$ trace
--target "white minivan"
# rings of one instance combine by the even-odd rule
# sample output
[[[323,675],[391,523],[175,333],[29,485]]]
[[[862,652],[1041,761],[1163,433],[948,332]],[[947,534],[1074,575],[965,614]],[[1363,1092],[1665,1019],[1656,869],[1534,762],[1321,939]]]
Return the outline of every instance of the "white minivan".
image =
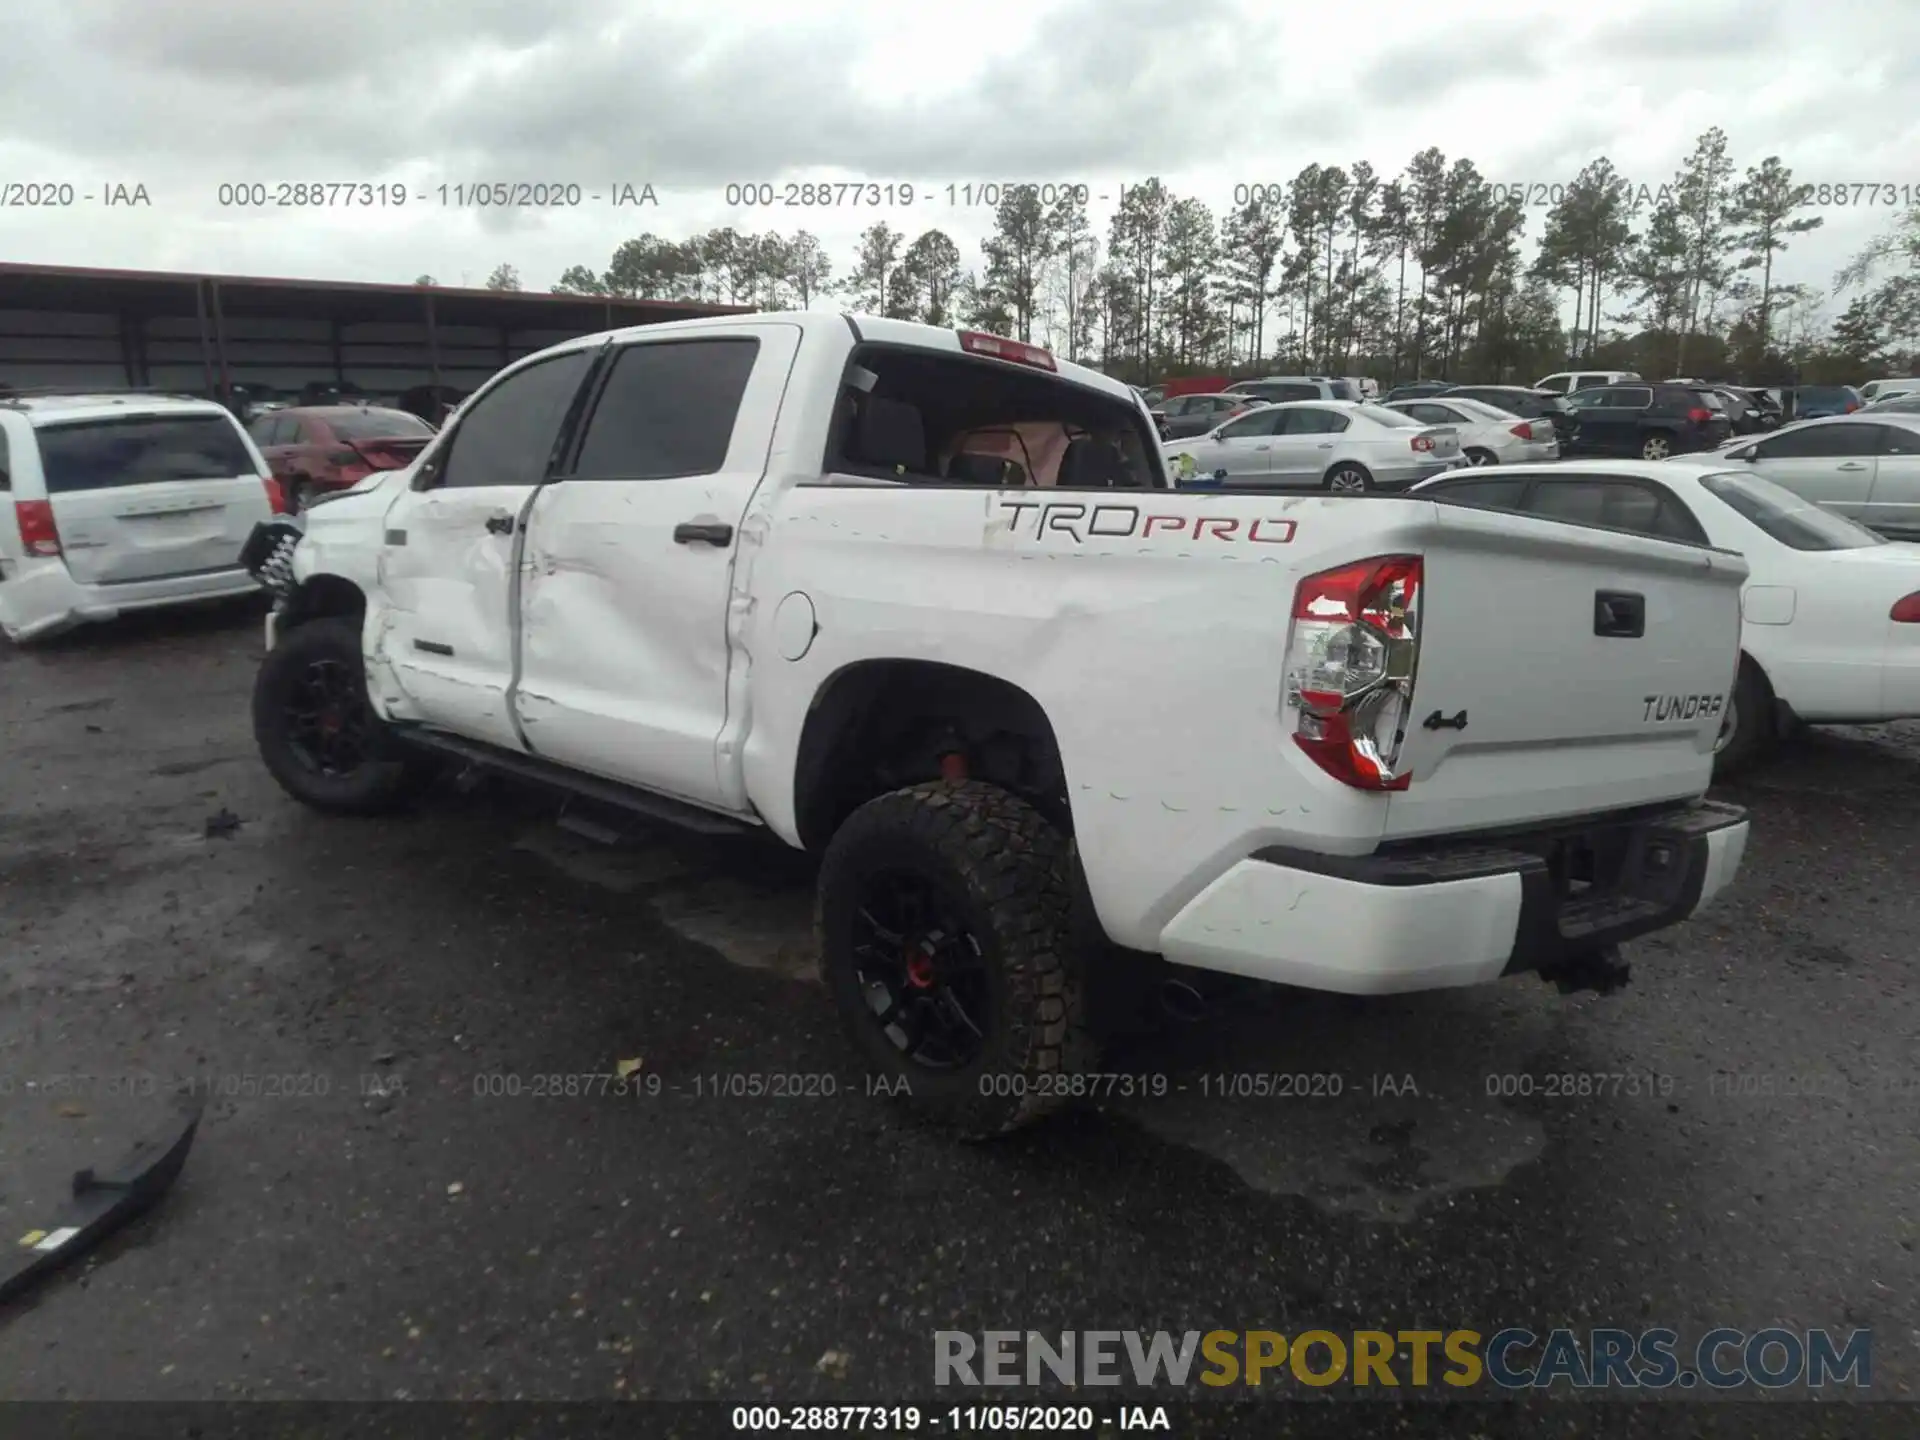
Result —
[[[1880,399],[1920,392],[1920,377],[1878,379],[1867,382],[1859,388],[1862,399],[1869,404]]]
[[[1565,394],[1596,387],[1641,381],[1642,377],[1636,372],[1594,371],[1590,372],[1560,372],[1546,376],[1535,383],[1533,389]]]
[[[259,587],[239,565],[240,552],[256,523],[285,511],[282,493],[261,454],[229,411],[213,401],[142,393],[123,395],[0,395],[0,633],[18,644],[131,611],[253,593]]]

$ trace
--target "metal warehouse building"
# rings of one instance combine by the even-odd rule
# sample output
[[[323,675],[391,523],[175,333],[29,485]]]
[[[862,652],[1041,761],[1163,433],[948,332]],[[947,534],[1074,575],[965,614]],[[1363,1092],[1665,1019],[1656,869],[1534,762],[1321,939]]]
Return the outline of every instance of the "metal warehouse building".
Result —
[[[734,313],[743,307],[449,288],[96,269],[0,263],[0,385],[22,389],[47,386],[142,387],[226,397],[237,387],[291,394],[327,385],[383,396],[426,385],[469,391],[509,361],[574,336],[611,328]]]

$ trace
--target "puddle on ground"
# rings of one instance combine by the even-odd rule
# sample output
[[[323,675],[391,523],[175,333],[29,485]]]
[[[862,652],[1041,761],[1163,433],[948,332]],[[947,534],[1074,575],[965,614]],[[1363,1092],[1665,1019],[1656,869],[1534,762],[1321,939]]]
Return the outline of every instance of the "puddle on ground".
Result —
[[[1336,1099],[1233,1099],[1203,1092],[1196,1078],[1188,1078],[1186,1091],[1114,1108],[1167,1142],[1194,1149],[1229,1166],[1248,1186],[1269,1194],[1299,1197],[1323,1209],[1356,1218],[1400,1224],[1413,1220],[1421,1209],[1464,1191],[1499,1185],[1518,1166],[1537,1157],[1545,1149],[1545,1130],[1538,1122],[1491,1103],[1484,1107],[1448,1101],[1346,1095]]]
[[[817,980],[817,960],[812,937],[812,893],[808,887],[776,887],[690,873],[669,845],[605,846],[552,827],[540,827],[519,838],[514,848],[539,857],[576,881],[623,894],[641,894],[665,924],[690,941],[711,948],[733,965],[793,979]]]

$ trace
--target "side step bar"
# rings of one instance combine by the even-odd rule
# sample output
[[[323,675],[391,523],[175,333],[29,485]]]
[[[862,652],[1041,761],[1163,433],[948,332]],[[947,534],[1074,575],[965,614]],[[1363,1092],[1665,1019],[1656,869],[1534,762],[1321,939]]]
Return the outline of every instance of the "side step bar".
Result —
[[[760,832],[760,825],[631,786],[582,773],[536,756],[521,754],[421,726],[396,727],[396,735],[405,742],[452,757],[482,769],[491,770],[690,831],[711,836],[733,836]]]

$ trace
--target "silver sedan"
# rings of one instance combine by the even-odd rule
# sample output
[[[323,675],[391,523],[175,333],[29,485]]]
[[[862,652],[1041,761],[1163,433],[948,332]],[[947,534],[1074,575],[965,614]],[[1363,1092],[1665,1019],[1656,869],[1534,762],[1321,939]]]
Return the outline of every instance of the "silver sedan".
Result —
[[[1308,487],[1343,493],[1399,489],[1466,464],[1455,428],[1425,425],[1397,411],[1369,403],[1325,400],[1284,402],[1247,413],[1202,436],[1163,445],[1169,467],[1182,482],[1219,483],[1231,488]]]
[[[1867,410],[1846,415],[1809,420],[1720,447],[1719,457],[1750,467],[1753,472],[1837,514],[1898,538],[1920,536],[1920,414]]]

